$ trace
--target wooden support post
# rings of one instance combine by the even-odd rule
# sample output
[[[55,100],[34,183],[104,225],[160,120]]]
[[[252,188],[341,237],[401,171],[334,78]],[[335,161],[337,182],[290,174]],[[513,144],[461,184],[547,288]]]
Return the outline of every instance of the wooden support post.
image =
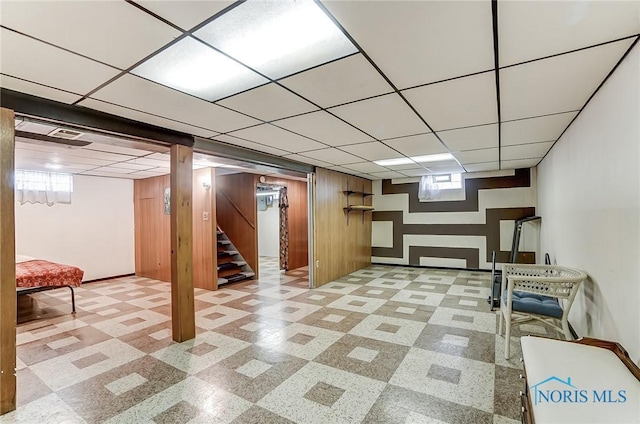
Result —
[[[0,108],[0,250],[0,392],[0,415],[15,410],[16,406],[16,379],[15,375],[16,361],[16,302],[15,259],[15,218],[14,185],[15,174],[14,165],[14,130],[15,124],[13,111],[5,108]]]
[[[193,274],[193,243],[192,190],[193,178],[192,164],[193,152],[192,148],[181,145],[172,145],[171,149],[170,206],[171,215],[170,219],[171,231],[171,286],[172,332],[173,340],[177,342],[185,341],[195,337],[195,320]]]

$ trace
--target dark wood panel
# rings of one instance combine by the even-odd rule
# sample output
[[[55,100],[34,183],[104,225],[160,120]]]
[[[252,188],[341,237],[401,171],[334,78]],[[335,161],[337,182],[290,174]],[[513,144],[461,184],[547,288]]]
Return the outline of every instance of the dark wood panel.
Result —
[[[15,374],[16,360],[16,330],[15,257],[15,212],[14,189],[14,150],[15,143],[14,136],[14,111],[4,108],[0,110],[0,241],[0,304],[0,415],[16,409],[16,378]]]
[[[257,175],[240,173],[216,177],[216,217],[218,224],[235,246],[258,277],[257,216],[256,190]]]
[[[372,181],[332,171],[316,168],[314,245],[316,265],[315,270],[315,285],[320,286],[371,264],[371,212],[350,212],[348,217],[344,209],[347,205],[347,197],[342,191],[353,190],[371,192],[372,188]],[[371,195],[363,199],[356,194],[350,196],[350,204],[360,204],[371,205]]]

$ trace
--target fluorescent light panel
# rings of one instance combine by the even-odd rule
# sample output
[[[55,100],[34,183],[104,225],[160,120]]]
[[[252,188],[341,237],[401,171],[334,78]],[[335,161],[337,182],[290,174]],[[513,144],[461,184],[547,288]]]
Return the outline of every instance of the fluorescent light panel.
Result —
[[[201,38],[222,51],[273,79],[294,73],[356,52],[356,48],[318,6],[311,0],[279,0],[277,1],[248,1],[236,7],[194,33],[196,37]]]
[[[381,166],[392,166],[408,164],[415,163],[422,163],[435,162],[446,161],[454,159],[453,155],[449,153],[444,153],[440,154],[427,155],[419,156],[415,156],[407,158],[401,158],[378,160],[373,162]]]
[[[252,71],[190,37],[187,37],[133,69],[132,73],[189,94],[211,101],[217,100],[227,96],[269,82],[264,78]]]

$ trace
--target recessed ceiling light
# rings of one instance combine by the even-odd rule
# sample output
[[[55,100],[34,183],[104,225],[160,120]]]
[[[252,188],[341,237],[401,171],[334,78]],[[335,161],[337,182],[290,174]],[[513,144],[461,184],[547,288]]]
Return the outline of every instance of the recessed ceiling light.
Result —
[[[411,157],[412,160],[419,163],[445,161],[454,159],[453,155],[449,153],[443,153],[441,154],[437,154]]]
[[[207,100],[212,101],[268,82],[268,80],[189,36],[143,63],[130,72],[159,83]]]
[[[281,0],[277,1],[248,1],[231,10],[193,34],[206,41],[245,64],[274,79],[357,52],[356,48],[313,0]]]
[[[376,164],[382,166],[392,166],[410,164],[414,163],[413,159],[408,158],[403,158],[390,159],[382,160],[377,160],[373,162]]]

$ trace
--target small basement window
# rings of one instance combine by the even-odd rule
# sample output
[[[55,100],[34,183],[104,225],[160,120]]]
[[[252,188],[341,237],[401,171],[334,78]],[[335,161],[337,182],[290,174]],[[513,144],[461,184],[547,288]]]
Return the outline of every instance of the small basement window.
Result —
[[[438,188],[441,190],[458,189],[462,188],[462,179],[460,173],[454,174],[434,175],[434,181]]]
[[[56,203],[71,203],[71,194],[73,191],[73,179],[71,174],[63,173],[57,173],[41,171],[16,169],[15,174],[15,181],[16,199],[20,204],[29,203],[34,203],[47,204],[49,207]]]

